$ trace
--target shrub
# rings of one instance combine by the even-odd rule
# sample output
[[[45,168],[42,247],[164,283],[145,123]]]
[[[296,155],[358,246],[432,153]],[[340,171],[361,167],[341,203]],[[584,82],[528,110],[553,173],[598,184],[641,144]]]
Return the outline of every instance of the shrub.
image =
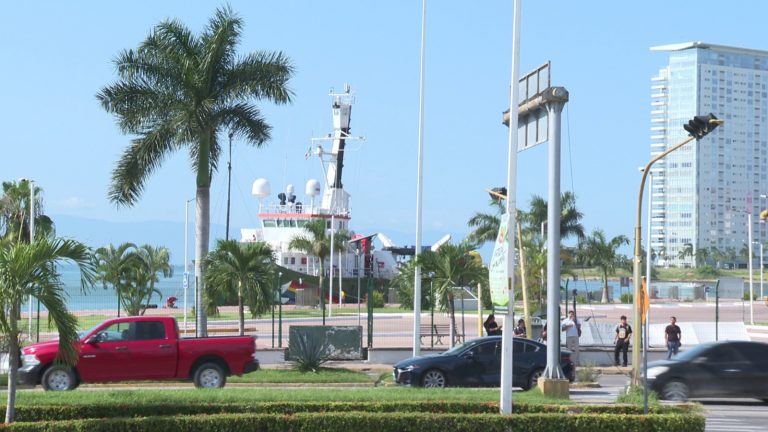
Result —
[[[302,372],[317,372],[321,365],[327,362],[329,359],[326,353],[328,348],[325,343],[316,338],[311,337],[305,333],[299,333],[293,342],[296,345],[292,347],[294,368],[295,369]]]
[[[579,382],[597,382],[598,374],[595,368],[595,362],[583,362],[576,370],[576,380]]]
[[[710,265],[705,265],[696,268],[696,273],[698,276],[709,277],[716,277],[720,275],[720,271]]]
[[[106,432],[130,430],[136,432],[161,430],[216,431],[248,430],[261,431],[313,431],[318,432],[346,430],[375,430],[379,432],[448,432],[452,431],[485,432],[500,432],[510,430],[529,430],[559,432],[592,431],[659,432],[663,431],[704,432],[705,420],[701,415],[657,414],[647,416],[635,414],[606,415],[560,413],[528,414],[509,416],[494,414],[379,413],[347,412],[321,412],[315,413],[281,414],[217,414],[205,416],[173,416],[49,421],[30,423],[18,422],[3,428],[9,431],[75,431]]]
[[[385,305],[384,296],[381,292],[377,291],[373,291],[372,302],[373,307],[376,308],[383,308]]]
[[[617,403],[644,406],[644,392],[642,387],[636,386],[630,386],[625,393],[619,395],[617,399]],[[649,406],[659,406],[658,396],[655,391],[649,390],[648,395],[648,402]]]
[[[622,293],[620,297],[620,302],[623,304],[629,304],[633,303],[633,294],[631,293]]]

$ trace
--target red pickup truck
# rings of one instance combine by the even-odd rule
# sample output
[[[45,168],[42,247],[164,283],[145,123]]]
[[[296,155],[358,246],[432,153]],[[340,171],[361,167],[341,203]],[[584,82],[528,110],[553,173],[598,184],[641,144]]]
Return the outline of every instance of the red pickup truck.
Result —
[[[73,368],[54,362],[58,351],[58,340],[26,346],[22,351],[23,364],[19,371],[21,382],[30,385],[41,384],[45,390],[72,390],[82,382],[104,382],[134,380],[157,380],[192,379],[197,388],[219,388],[225,385],[227,376],[248,373],[259,369],[259,363],[255,356],[255,337],[249,336],[198,338],[180,338],[176,320],[172,317],[158,317],[133,316],[107,320],[81,335],[78,345],[79,359]]]

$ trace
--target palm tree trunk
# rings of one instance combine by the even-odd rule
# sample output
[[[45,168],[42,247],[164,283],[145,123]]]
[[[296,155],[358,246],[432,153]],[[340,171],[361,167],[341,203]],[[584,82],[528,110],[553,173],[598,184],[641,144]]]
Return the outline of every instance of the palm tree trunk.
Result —
[[[207,337],[207,320],[205,308],[203,300],[205,288],[202,262],[209,250],[210,222],[210,186],[197,187],[196,198],[196,224],[195,273],[197,292],[195,307],[197,318],[196,324],[199,337]]]
[[[239,335],[242,336],[244,335],[244,305],[242,289],[242,283],[240,281],[238,291],[238,305],[239,327]]]
[[[454,336],[451,342],[452,346],[458,341],[458,336],[456,323],[455,319],[454,296],[452,289],[454,288],[448,288],[451,290],[448,294],[449,305],[449,309],[451,322],[450,324],[452,329],[452,333]]]
[[[17,382],[19,358],[19,348],[17,322],[15,317],[18,312],[17,307],[13,307],[9,322],[11,332],[8,336],[9,340],[9,360],[8,379],[8,390],[6,410],[5,423],[13,423],[15,416],[16,382]]]
[[[603,278],[604,284],[602,294],[601,303],[608,303],[608,275],[606,271],[604,271],[604,280]]]

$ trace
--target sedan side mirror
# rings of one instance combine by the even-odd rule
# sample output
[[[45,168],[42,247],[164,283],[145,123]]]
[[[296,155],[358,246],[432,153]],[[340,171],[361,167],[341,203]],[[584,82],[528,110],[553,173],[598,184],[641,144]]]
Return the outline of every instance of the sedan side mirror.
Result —
[[[475,354],[472,350],[465,352],[463,356],[466,359],[471,360],[469,359],[474,359]]]

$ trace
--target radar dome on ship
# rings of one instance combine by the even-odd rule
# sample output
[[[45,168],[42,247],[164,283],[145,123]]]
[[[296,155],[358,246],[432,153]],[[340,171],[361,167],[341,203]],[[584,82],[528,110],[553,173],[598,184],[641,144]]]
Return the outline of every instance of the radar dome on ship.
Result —
[[[305,190],[306,195],[313,197],[319,195],[321,191],[321,189],[319,181],[315,179],[311,179],[306,183]]]
[[[269,196],[271,192],[271,189],[269,181],[263,178],[261,178],[254,181],[252,188],[252,194],[258,198],[265,198]]]

